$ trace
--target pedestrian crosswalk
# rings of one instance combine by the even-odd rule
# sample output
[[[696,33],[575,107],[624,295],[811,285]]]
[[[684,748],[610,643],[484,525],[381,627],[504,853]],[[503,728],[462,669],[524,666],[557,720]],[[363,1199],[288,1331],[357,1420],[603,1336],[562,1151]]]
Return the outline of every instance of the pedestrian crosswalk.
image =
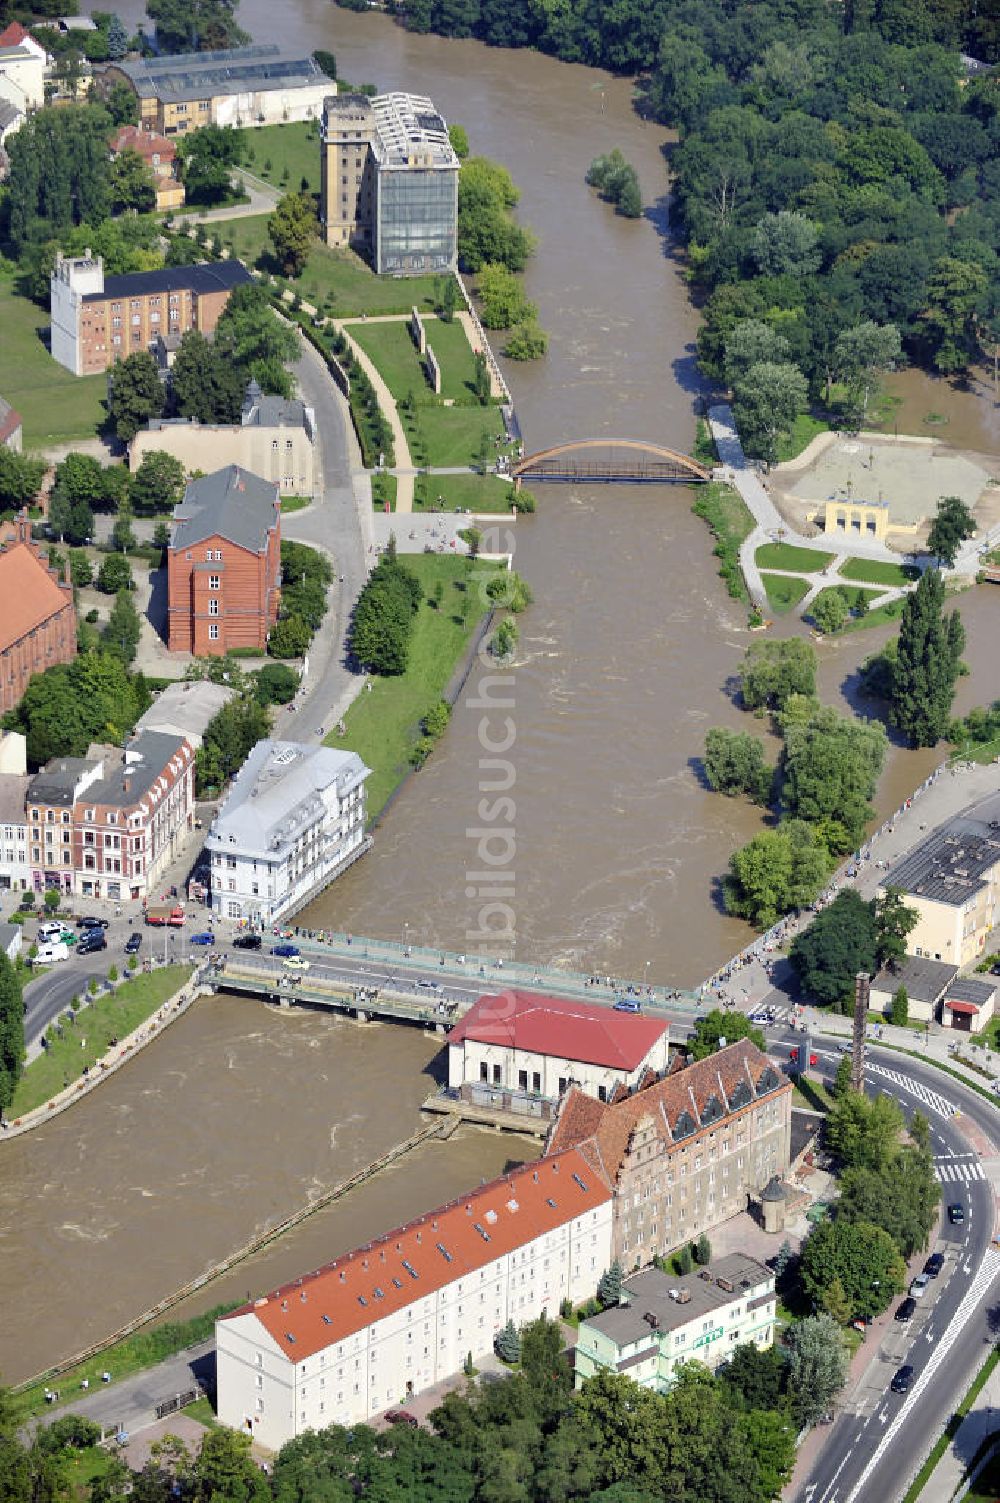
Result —
[[[958,1108],[944,1096],[922,1082],[902,1073],[868,1060],[865,1067],[867,1074],[884,1078],[891,1086],[895,1086],[913,1096],[924,1106],[937,1115],[947,1119],[954,1117],[958,1112]]]
[[[934,1166],[936,1177],[943,1183],[963,1182],[967,1183],[978,1180],[983,1180],[987,1177],[979,1160],[973,1157],[961,1161],[935,1160]]]

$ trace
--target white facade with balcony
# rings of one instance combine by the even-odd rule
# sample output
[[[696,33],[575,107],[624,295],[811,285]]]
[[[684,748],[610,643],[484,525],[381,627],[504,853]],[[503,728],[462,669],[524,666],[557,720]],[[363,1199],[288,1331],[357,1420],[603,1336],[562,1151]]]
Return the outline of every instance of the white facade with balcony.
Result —
[[[371,772],[356,754],[295,743],[264,740],[253,748],[212,824],[206,847],[211,859],[211,908],[216,916],[264,928],[285,917],[323,890],[367,848],[365,782]]]

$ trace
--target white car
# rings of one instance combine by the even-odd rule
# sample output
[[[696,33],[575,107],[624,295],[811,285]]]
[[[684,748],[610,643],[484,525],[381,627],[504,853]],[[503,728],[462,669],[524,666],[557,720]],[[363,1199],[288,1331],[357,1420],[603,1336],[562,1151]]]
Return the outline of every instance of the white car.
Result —
[[[920,1299],[928,1287],[930,1280],[929,1275],[922,1273],[915,1277],[910,1286],[909,1291],[910,1296],[915,1299]]]
[[[299,972],[308,971],[310,967],[310,962],[298,956],[284,958],[282,963],[284,968],[293,971]]]

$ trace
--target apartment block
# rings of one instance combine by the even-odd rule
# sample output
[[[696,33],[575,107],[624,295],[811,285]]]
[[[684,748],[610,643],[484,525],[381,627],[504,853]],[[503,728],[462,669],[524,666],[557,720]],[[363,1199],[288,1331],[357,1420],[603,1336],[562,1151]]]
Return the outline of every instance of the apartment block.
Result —
[[[519,1326],[544,1314],[556,1318],[563,1298],[576,1303],[591,1296],[610,1261],[611,1219],[610,1192],[578,1153],[570,1151],[517,1170],[411,1222],[218,1320],[216,1327],[218,1418],[273,1450],[309,1430],[360,1423],[457,1372],[471,1350],[474,1360],[490,1351],[497,1332],[510,1320]]]
[[[180,336],[194,328],[206,335],[213,333],[233,288],[253,281],[245,266],[236,260],[105,277],[102,259],[87,251],[83,257],[71,258],[58,254],[50,285],[51,325],[51,351],[53,358],[77,376],[101,373],[129,354],[152,348],[161,336]]]
[[[673,1386],[680,1365],[695,1361],[715,1371],[729,1361],[738,1345],[751,1344],[762,1350],[773,1345],[776,1313],[775,1277],[770,1269],[747,1255],[734,1252],[695,1274],[671,1277],[654,1268],[646,1270],[624,1281],[621,1303],[581,1322],[574,1354],[576,1387],[601,1371],[624,1374],[644,1388],[663,1394]]]
[[[639,1268],[748,1208],[750,1197],[761,1193],[771,1179],[788,1171],[791,1146],[791,1084],[753,1043],[745,1038],[701,1060],[671,1071],[666,1077],[616,1102],[604,1104],[575,1087],[563,1097],[547,1142],[546,1153],[576,1147],[614,1191],[614,1254],[625,1269]]]
[[[325,100],[322,130],[321,221],[328,246],[354,246],[369,257],[377,273],[403,276],[454,269],[457,250],[457,198],[459,162],[449,140],[447,126],[428,97],[393,92],[384,96],[340,95]]]
[[[1000,820],[957,817],[934,831],[890,870],[879,890],[898,889],[919,920],[907,939],[907,950],[915,956],[935,960],[961,968],[982,957],[989,934],[995,926],[1000,898]]]

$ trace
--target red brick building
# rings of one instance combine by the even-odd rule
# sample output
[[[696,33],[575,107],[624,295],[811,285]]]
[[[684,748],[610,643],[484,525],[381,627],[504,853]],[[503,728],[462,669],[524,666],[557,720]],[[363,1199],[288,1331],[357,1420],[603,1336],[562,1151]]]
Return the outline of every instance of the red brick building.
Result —
[[[15,537],[0,553],[0,713],[18,704],[32,675],[59,663],[70,662],[77,655],[76,620],[70,582],[60,579],[48,565],[41,550],[31,540],[30,522],[24,513],[14,523]]]
[[[102,258],[88,254],[72,259],[58,255],[50,283],[51,329],[50,336],[52,357],[78,376],[104,372],[119,359],[155,344],[158,336],[181,335],[192,329],[212,334],[234,288],[253,281],[243,263],[233,260],[105,277]]]
[[[265,650],[268,633],[277,620],[280,597],[280,502],[277,485],[232,465],[191,482],[174,514],[174,527],[168,552],[168,609],[167,642],[169,650],[221,655],[239,646]]]

